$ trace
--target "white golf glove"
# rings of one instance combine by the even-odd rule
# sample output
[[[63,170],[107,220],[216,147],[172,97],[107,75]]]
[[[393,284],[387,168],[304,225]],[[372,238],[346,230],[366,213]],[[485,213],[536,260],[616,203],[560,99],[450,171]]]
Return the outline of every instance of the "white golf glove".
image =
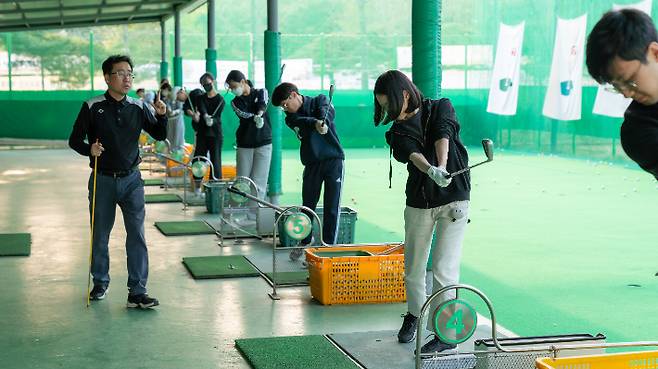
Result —
[[[211,127],[213,125],[214,121],[213,122],[213,117],[207,114],[205,114],[204,117],[205,122],[208,127]]]
[[[259,129],[263,127],[264,125],[264,119],[259,115],[255,115],[254,117],[254,121],[257,129]]]
[[[431,179],[440,187],[447,187],[451,182],[453,178],[446,178],[449,174],[444,167],[430,166],[426,172]]]

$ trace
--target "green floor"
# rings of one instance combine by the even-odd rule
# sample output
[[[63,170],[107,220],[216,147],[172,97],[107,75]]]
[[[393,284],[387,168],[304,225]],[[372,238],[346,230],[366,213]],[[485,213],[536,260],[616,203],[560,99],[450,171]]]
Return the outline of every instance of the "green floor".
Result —
[[[127,367],[162,368],[248,368],[232,342],[239,338],[286,336],[398,329],[405,304],[324,307],[311,301],[307,286],[279,290],[283,300],[273,303],[267,296],[270,287],[260,278],[194,281],[181,263],[182,257],[192,256],[248,254],[251,245],[228,242],[228,247],[218,248],[216,236],[165,237],[153,226],[153,222],[195,220],[202,207],[182,212],[180,203],[147,205],[146,236],[150,251],[149,292],[162,301],[156,311],[126,311],[124,230],[119,211],[110,243],[112,283],[108,298],[85,309],[84,298],[89,243],[86,189],[88,170],[86,161],[69,150],[0,151],[0,233],[23,232],[32,233],[32,254],[28,257],[0,258],[0,361],[3,368],[123,368]],[[462,281],[477,286],[493,300],[500,324],[521,335],[580,332],[606,332],[610,341],[658,339],[658,318],[653,309],[658,297],[656,212],[658,201],[656,181],[638,170],[553,157],[497,152],[495,161],[474,171],[470,223],[464,246]],[[343,204],[358,210],[357,242],[402,241],[405,167],[394,163],[393,189],[388,189],[388,150],[348,150]],[[301,168],[296,151],[284,151],[283,203],[299,203]],[[471,148],[471,161],[482,159],[478,148]],[[163,189],[148,187],[146,193],[162,193]],[[224,152],[224,158],[234,158],[234,152]]]

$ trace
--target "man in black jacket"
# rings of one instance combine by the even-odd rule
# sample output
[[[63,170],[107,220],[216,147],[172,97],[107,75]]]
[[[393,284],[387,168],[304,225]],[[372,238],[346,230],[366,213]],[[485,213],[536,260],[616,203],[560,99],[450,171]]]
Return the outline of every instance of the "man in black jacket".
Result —
[[[597,23],[588,37],[586,53],[586,61],[589,73],[598,83],[609,83],[612,90],[634,100],[625,112],[620,134],[622,146],[629,157],[635,161],[640,167],[658,179],[658,34],[650,17],[643,12],[631,8],[607,12]]]
[[[315,97],[302,96],[295,85],[291,83],[282,83],[274,89],[272,96],[272,105],[281,106],[286,114],[285,123],[294,131],[301,142],[300,149],[301,162],[305,166],[303,175],[302,192],[303,205],[315,211],[318,202],[323,182],[324,188],[323,241],[328,244],[335,244],[337,240],[341,190],[344,177],[344,153],[337,134],[334,122],[335,112],[327,97],[321,94]],[[311,235],[302,242],[306,244],[311,243]]]
[[[90,158],[90,167],[94,169],[94,156],[98,160],[96,180],[91,272],[94,285],[89,297],[92,301],[105,299],[110,280],[108,242],[115,218],[116,206],[121,208],[127,233],[126,242],[129,293],[127,307],[150,308],[159,304],[158,300],[145,294],[148,275],[148,254],[144,234],[145,203],[143,182],[138,167],[140,161],[138,141],[142,128],[157,140],[164,140],[166,136],[166,107],[157,94],[153,108],[140,100],[126,96],[131,87],[134,76],[132,62],[128,56],[114,55],[105,60],[102,66],[104,77],[108,87],[106,92],[83,103],[69,139],[69,146],[80,154]],[[92,208],[93,171],[88,182],[89,190],[90,212]]]

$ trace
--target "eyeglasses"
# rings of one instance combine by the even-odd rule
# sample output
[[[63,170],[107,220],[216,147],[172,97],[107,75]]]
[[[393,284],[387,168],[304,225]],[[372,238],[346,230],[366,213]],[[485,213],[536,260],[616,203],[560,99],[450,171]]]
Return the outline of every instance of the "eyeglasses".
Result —
[[[288,107],[288,100],[290,99],[291,95],[288,96],[288,97],[282,100],[280,106],[283,111],[286,111]]]
[[[124,79],[129,76],[132,80],[133,79],[135,78],[135,74],[131,72],[120,70],[122,71],[112,72],[111,71],[110,75],[116,75],[121,78]]]
[[[616,82],[611,82],[604,87],[604,90],[608,92],[622,94],[626,91],[632,91],[634,92],[638,90],[638,84],[634,81],[620,81]]]

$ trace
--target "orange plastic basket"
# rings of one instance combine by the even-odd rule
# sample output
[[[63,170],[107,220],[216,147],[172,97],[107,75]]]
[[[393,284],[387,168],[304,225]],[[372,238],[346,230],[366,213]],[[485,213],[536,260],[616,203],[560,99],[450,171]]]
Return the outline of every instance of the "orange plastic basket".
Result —
[[[322,252],[364,251],[374,254],[384,251],[401,244],[358,245],[339,245],[335,247],[311,248],[306,249],[306,258],[309,269],[311,295],[323,305],[340,304],[362,304],[369,303],[402,302],[406,301],[406,292],[404,282],[404,250],[401,248],[388,255],[323,257]]]
[[[647,369],[658,368],[658,351],[645,351],[641,352],[630,352],[585,356],[558,358],[554,359],[550,358],[540,358],[536,360],[536,368],[543,369],[638,369]]]

